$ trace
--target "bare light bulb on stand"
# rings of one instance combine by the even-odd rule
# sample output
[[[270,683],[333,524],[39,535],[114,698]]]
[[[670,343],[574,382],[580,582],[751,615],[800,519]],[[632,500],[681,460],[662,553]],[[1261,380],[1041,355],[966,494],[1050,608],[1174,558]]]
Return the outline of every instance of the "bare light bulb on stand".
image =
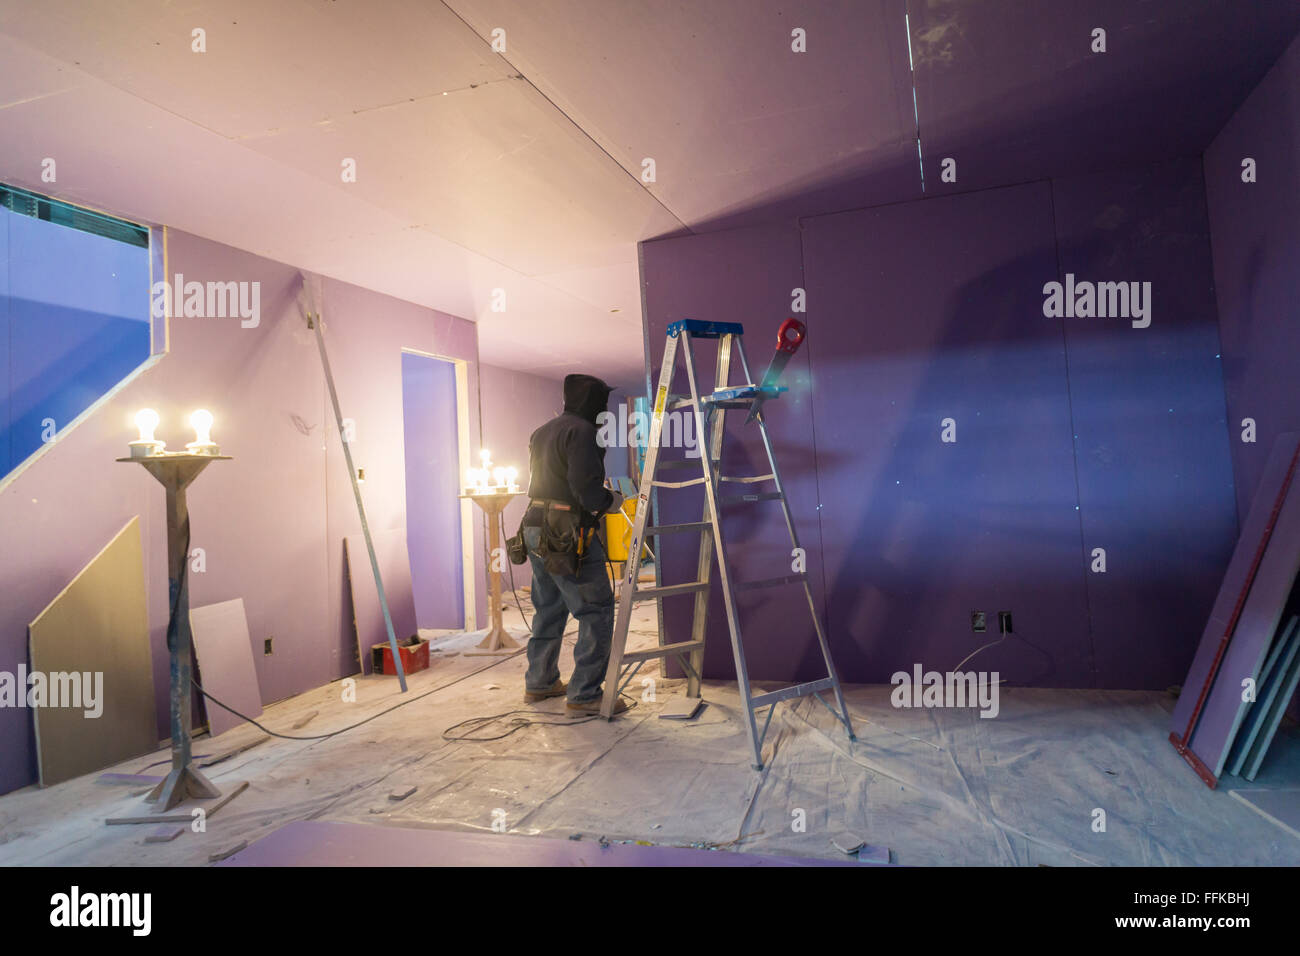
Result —
[[[211,441],[211,430],[213,422],[213,415],[205,409],[198,409],[191,414],[190,423],[196,433],[196,440],[186,445],[187,450],[192,454],[203,455],[215,455],[219,454],[218,446]]]
[[[145,408],[138,411],[135,417],[135,424],[139,433],[138,439],[129,443],[132,457],[145,457],[160,454],[165,446],[164,442],[155,439],[155,431],[160,421],[160,416],[154,409]]]
[[[499,466],[494,468],[492,473],[495,486],[499,488],[505,486],[506,469]]]
[[[507,488],[508,491],[513,491],[517,489],[516,480],[518,476],[518,470],[512,466],[506,469],[505,475]]]

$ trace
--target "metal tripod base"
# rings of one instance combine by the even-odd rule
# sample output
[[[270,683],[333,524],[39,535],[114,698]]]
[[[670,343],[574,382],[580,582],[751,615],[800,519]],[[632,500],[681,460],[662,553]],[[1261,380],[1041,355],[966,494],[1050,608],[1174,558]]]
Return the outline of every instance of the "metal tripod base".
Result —
[[[174,769],[144,798],[148,802],[161,804],[154,812],[165,812],[188,799],[211,799],[221,796],[220,790],[195,768],[189,765]]]

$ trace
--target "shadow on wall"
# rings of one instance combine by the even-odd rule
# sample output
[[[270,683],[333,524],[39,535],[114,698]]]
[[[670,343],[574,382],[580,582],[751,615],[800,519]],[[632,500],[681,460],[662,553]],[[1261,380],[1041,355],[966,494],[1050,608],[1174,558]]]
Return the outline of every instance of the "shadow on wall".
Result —
[[[994,671],[1012,684],[1162,688],[1182,679],[1235,539],[1221,379],[1211,358],[1218,334],[1205,282],[1180,290],[1161,280],[1188,263],[1185,232],[1137,229],[1125,237],[1052,240],[1047,236],[940,295],[922,291],[925,275],[915,272],[910,283],[885,266],[878,281],[851,286],[865,302],[878,290],[901,317],[913,296],[925,302],[900,323],[913,329],[901,334],[861,321],[811,339],[817,360],[819,452],[829,623],[838,663],[851,680],[885,681],[895,670],[953,669],[976,648],[997,638],[996,611],[1011,610],[1016,637],[975,657],[968,667]],[[1057,255],[1062,264],[1084,263],[1079,279],[1158,276],[1161,320],[1139,331],[1124,319],[1044,317],[1042,283],[1057,278]],[[837,448],[864,447],[867,453],[843,466],[821,458],[827,421]],[[955,265],[953,248],[942,241],[911,250]],[[809,287],[851,281],[842,273],[828,279],[809,256]],[[987,612],[991,632],[972,634],[968,620],[975,609]],[[1108,550],[1111,567],[1094,572],[1096,545]],[[815,670],[814,648],[806,647],[799,675]],[[858,415],[844,414],[857,393]],[[952,442],[943,441],[944,422],[951,423]]]

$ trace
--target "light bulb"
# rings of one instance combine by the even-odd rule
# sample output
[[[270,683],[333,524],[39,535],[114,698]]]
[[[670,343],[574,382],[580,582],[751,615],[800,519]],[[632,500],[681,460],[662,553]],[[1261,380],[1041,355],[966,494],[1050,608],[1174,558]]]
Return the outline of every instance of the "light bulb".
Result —
[[[190,421],[191,426],[195,429],[196,435],[195,445],[211,445],[211,429],[213,422],[213,415],[205,409],[198,409],[191,414]]]
[[[502,467],[496,467],[493,471],[493,478],[497,487],[503,486],[505,483],[506,470]]]
[[[518,477],[518,470],[513,467],[506,468],[506,479],[509,484],[513,485]]]
[[[135,423],[139,431],[139,442],[155,442],[154,432],[160,422],[160,416],[156,411],[150,408],[145,408],[138,411],[135,417]]]
[[[482,449],[480,452],[480,458],[483,465],[486,469],[491,463],[490,452],[486,449]]]

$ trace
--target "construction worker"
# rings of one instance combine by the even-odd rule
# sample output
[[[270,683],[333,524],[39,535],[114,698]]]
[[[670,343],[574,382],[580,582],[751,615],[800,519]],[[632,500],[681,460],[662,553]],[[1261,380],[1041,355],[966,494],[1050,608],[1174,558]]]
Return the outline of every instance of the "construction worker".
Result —
[[[573,716],[598,713],[611,645],[614,620],[614,596],[606,570],[606,551],[598,533],[601,514],[620,512],[623,496],[605,486],[604,453],[597,440],[597,416],[606,410],[611,387],[593,375],[569,374],[563,382],[564,412],[532,432],[529,450],[530,461],[529,502],[520,531],[533,571],[531,595],[534,607],[531,639],[527,645],[528,668],[525,679],[525,701],[529,703],[567,695],[566,712]],[[567,685],[561,680],[558,665],[564,631],[570,614],[579,621],[573,673]],[[622,698],[616,703],[615,714],[628,709]]]

